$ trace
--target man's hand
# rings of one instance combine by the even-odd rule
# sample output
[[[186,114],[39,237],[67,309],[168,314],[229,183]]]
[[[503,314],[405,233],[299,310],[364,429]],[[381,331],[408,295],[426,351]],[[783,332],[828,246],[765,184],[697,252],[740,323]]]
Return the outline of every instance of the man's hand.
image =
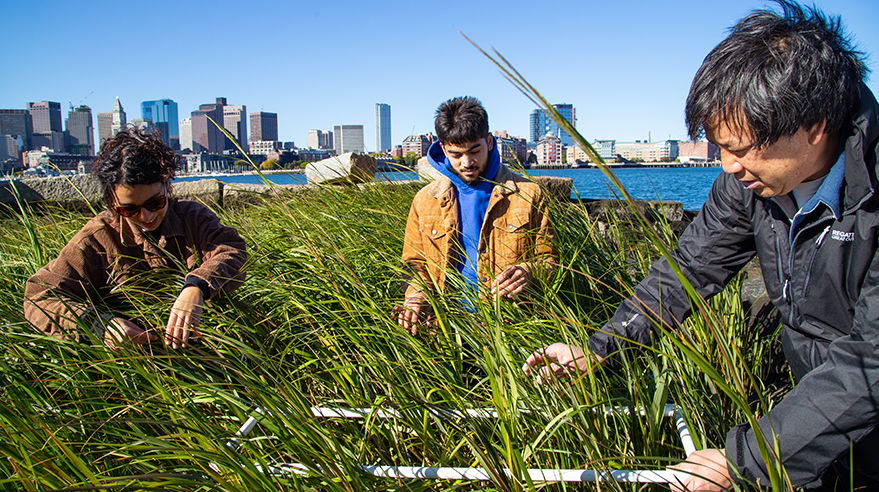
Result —
[[[204,301],[202,292],[198,287],[191,285],[183,289],[172,307],[165,333],[165,343],[175,349],[185,346],[193,333],[197,335]]]
[[[104,333],[103,344],[111,350],[115,352],[119,345],[129,341],[136,345],[146,344],[155,339],[155,335],[141,328],[135,324],[125,319],[114,317],[108,321]]]
[[[429,304],[423,294],[418,293],[409,297],[407,297],[402,307],[396,305],[392,312],[392,316],[396,314],[398,324],[411,335],[416,335],[418,323],[422,313],[427,314]]]
[[[725,451],[720,449],[707,449],[697,451],[690,455],[686,461],[670,468],[686,472],[687,476],[679,482],[670,484],[672,491],[679,492],[687,491],[691,492],[704,491],[717,492],[732,489],[732,481],[729,474]]]
[[[543,384],[551,379],[551,374],[558,378],[574,376],[595,370],[604,361],[601,357],[588,351],[588,357],[582,350],[577,347],[561,343],[556,343],[536,351],[529,356],[522,368],[526,375],[531,375],[533,369],[537,369],[536,384]]]
[[[495,278],[491,285],[491,294],[494,295],[498,294],[503,297],[512,298],[520,293],[529,286],[532,280],[531,274],[523,267],[517,265],[513,265],[508,267]]]

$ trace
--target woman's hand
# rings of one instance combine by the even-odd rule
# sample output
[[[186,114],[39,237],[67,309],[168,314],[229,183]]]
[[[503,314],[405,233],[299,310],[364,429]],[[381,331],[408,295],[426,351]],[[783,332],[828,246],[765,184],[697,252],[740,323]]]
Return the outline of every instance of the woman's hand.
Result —
[[[165,333],[165,344],[175,349],[185,347],[190,338],[193,334],[197,335],[200,322],[200,317],[203,307],[204,300],[202,292],[197,286],[189,285],[183,289],[172,307]]]
[[[136,345],[146,344],[155,339],[155,335],[141,328],[132,322],[122,318],[115,317],[110,319],[106,323],[103,340],[104,345],[115,352],[119,345],[129,341]]]

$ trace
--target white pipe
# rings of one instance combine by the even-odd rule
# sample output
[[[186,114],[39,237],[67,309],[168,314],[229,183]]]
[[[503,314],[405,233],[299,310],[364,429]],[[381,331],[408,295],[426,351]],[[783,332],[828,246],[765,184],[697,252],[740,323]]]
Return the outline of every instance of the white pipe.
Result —
[[[586,482],[609,481],[648,483],[671,483],[683,480],[689,474],[679,471],[655,470],[613,470],[605,471],[585,470],[529,469],[525,471],[532,481],[547,482]],[[378,477],[395,478],[457,480],[491,480],[492,476],[484,468],[363,466],[360,470]],[[396,410],[386,410],[370,408],[341,408],[311,407],[310,411],[315,417],[334,418],[402,418],[404,414]],[[695,445],[687,427],[683,410],[671,403],[664,407],[663,417],[673,417],[687,457],[695,451]],[[465,415],[472,418],[498,418],[498,412],[490,408],[461,410],[427,409],[429,414],[443,418],[461,417]],[[304,465],[297,463],[285,463],[268,466],[267,471],[271,474],[307,474],[308,470]],[[253,430],[257,422],[256,417],[250,417],[236,433],[236,438],[245,436]],[[605,415],[619,414],[630,415],[632,410],[628,407],[603,407]],[[238,439],[232,438],[227,445],[232,448],[237,447]],[[273,414],[257,407],[256,412],[263,416]],[[511,478],[512,472],[508,469],[502,469],[501,472]],[[641,415],[646,415],[646,410],[642,407],[636,411]],[[261,467],[257,464],[257,469],[262,471]],[[530,413],[527,409],[521,413]]]
[[[529,469],[524,471],[533,482],[606,482],[610,481],[644,483],[670,483],[683,480],[690,475],[686,472],[662,470],[612,470],[606,471],[559,469]],[[491,481],[493,476],[483,468],[435,467],[421,467],[359,466],[359,470],[377,477],[388,478]],[[272,474],[291,474],[304,475],[308,474],[308,468],[298,463],[283,463],[269,466],[267,471]],[[508,477],[513,477],[511,470],[506,468],[497,470]],[[257,464],[257,470],[263,471]]]

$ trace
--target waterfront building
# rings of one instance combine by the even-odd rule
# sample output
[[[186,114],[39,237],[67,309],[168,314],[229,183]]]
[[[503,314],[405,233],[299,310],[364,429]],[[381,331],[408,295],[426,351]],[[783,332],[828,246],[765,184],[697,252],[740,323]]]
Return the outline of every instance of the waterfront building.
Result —
[[[678,142],[678,160],[683,163],[685,162],[698,161],[704,162],[717,160],[719,153],[718,147],[712,143],[705,141],[700,141],[696,142]]]
[[[216,154],[222,153],[225,148],[225,137],[218,127],[218,125],[224,125],[224,108],[226,104],[226,98],[218,97],[215,103],[203,104],[199,106],[199,109],[191,113],[191,123],[192,151],[196,153],[205,152]]]
[[[674,161],[678,156],[678,140],[668,140],[657,142],[652,142],[637,140],[634,142],[616,142],[616,153],[624,160],[636,162],[667,162]]]
[[[46,167],[58,171],[69,171],[78,172],[86,168],[90,168],[90,164],[97,158],[94,156],[89,156],[77,155],[60,152],[53,152],[45,150],[32,150],[25,153],[24,158],[26,167],[31,168]],[[60,132],[41,132],[44,133],[62,133]]]
[[[192,150],[192,131],[191,118],[186,118],[180,121],[178,126],[179,132],[179,146],[180,150]]]
[[[363,139],[363,125],[335,125],[333,133],[333,148],[338,156],[339,155],[349,152],[363,153],[365,151]]]
[[[401,146],[401,153],[404,158],[409,152],[413,152],[419,157],[426,156],[429,148],[432,143],[437,140],[437,137],[431,133],[424,133],[416,135],[411,135],[405,138]]]
[[[509,135],[507,131],[495,131],[494,135],[503,161],[509,163],[516,165],[521,165],[525,163],[527,159],[527,143],[525,139]]]
[[[578,145],[573,145],[566,148],[566,153],[567,163],[572,165],[576,163],[579,164],[587,163],[591,162],[591,160],[586,152],[583,148]]]
[[[539,167],[559,167],[563,165],[562,159],[563,145],[559,137],[551,133],[546,133],[539,141],[536,147],[535,152],[537,159],[537,163]]]
[[[250,118],[251,134],[250,141],[278,141],[278,119],[276,113],[264,112],[257,112],[251,113]]]
[[[141,104],[141,118],[151,120],[154,126],[162,135],[164,142],[173,149],[177,150],[181,149],[180,142],[180,135],[178,119],[178,107],[177,103],[170,99],[162,99],[158,100],[143,101]]]
[[[395,158],[399,157],[403,157],[402,149],[402,145],[395,145],[391,153],[391,156]]]
[[[102,145],[104,141],[114,136],[123,128],[127,127],[127,116],[117,95],[112,111],[108,112],[102,112],[98,113],[98,123],[99,145]]]
[[[616,141],[614,140],[595,140],[592,144],[599,156],[606,162],[611,162],[617,160]]]
[[[376,103],[375,106],[376,132],[375,131],[376,141],[375,152],[384,152],[392,149],[391,126],[391,109],[389,104],[381,103]]]
[[[32,122],[32,118],[29,111],[25,109],[0,109],[0,135],[16,136],[20,136],[24,145],[24,150],[30,150],[30,137],[33,132]]]
[[[247,114],[245,105],[226,105],[223,109],[223,126],[234,138],[237,143],[237,145],[227,138],[224,139],[225,145],[225,150],[238,151],[238,145],[242,149],[246,149],[248,145],[247,130]]]
[[[320,150],[311,148],[313,149],[299,149],[298,154],[300,160],[310,162],[316,162],[330,157],[332,155],[326,150]]]
[[[82,105],[76,108],[71,107],[65,122],[66,132],[66,153],[73,154],[91,156],[95,155],[95,145],[93,120],[91,110],[88,106]]]
[[[270,141],[251,141],[249,145],[249,153],[256,155],[267,155],[285,150],[283,142],[268,140]]]
[[[536,143],[544,136],[549,133],[555,135],[560,138],[562,144],[568,146],[573,145],[573,138],[564,130],[542,109],[536,109],[532,111],[529,119],[530,135],[531,142]],[[562,116],[566,120],[576,129],[576,111],[572,104],[563,103],[552,105]]]

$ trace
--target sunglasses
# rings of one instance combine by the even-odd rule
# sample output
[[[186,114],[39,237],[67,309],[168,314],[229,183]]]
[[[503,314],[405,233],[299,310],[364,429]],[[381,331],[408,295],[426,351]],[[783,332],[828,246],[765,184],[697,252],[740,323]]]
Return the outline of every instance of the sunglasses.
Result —
[[[156,212],[161,210],[167,205],[167,195],[164,190],[162,194],[149,199],[141,205],[134,205],[116,206],[115,209],[119,215],[126,217],[130,217],[138,215],[142,208],[150,212]]]

